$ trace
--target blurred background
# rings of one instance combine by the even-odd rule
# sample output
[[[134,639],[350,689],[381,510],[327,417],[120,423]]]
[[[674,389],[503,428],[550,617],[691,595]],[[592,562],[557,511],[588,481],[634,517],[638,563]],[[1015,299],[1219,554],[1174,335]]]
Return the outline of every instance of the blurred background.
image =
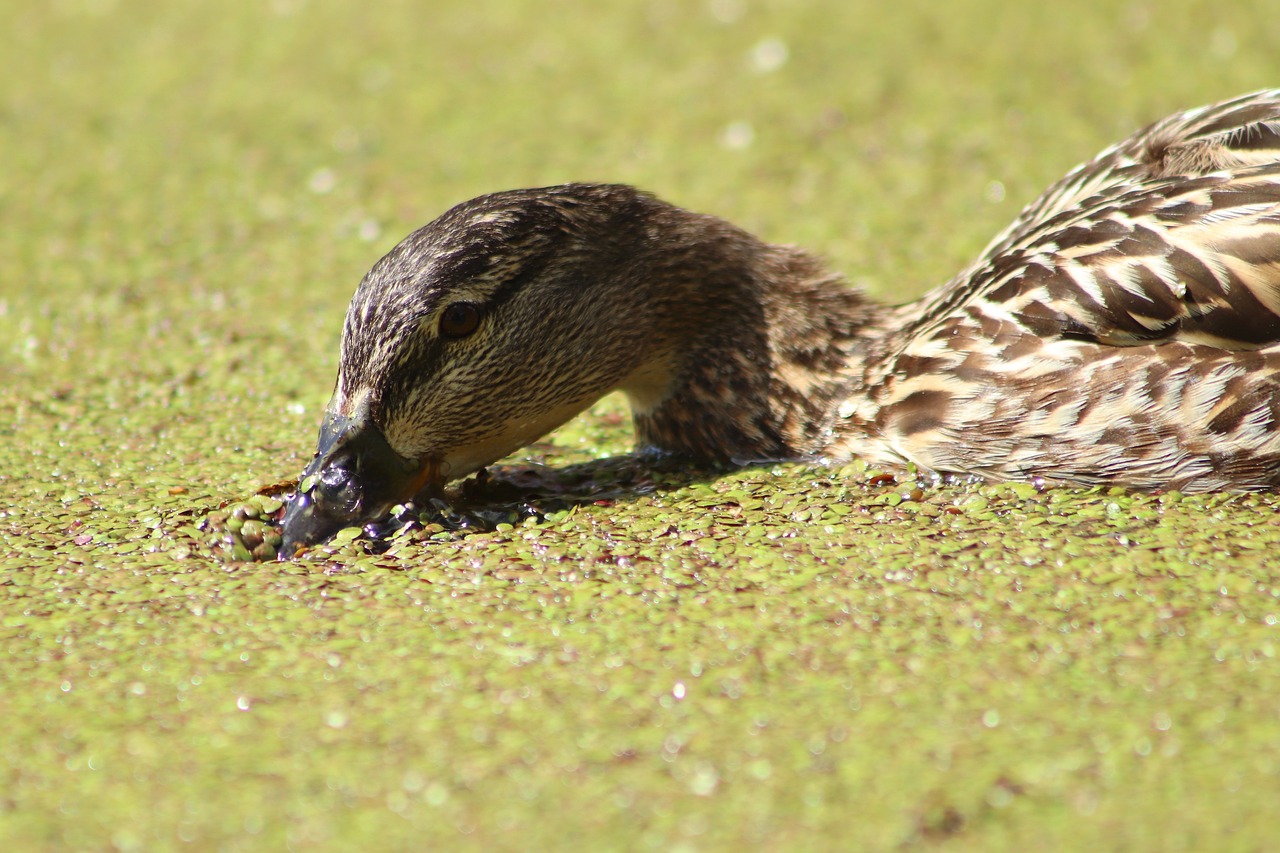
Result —
[[[1132,130],[1169,112],[1280,82],[1280,18],[1262,2],[1081,2],[1069,4],[714,0],[620,0],[616,2],[408,2],[58,0],[44,4],[9,3],[0,44],[7,72],[0,81],[0,366],[40,388],[96,385],[103,405],[137,406],[148,396],[141,386],[189,377],[171,396],[203,394],[203,404],[237,411],[223,431],[233,448],[249,448],[247,484],[297,467],[279,452],[305,452],[334,375],[342,312],[363,271],[403,236],[461,199],[500,189],[579,180],[632,182],[686,207],[719,214],[774,241],[798,243],[826,256],[855,283],[890,301],[908,300],[957,271],[1026,203],[1066,169]],[[161,432],[182,427],[172,420],[147,426]]]

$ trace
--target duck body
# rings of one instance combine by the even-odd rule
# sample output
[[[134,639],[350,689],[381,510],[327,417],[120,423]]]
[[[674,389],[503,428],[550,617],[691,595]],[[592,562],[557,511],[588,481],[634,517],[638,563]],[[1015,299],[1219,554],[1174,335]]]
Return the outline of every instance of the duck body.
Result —
[[[365,275],[347,312],[336,387],[321,428],[319,446],[285,520],[285,553],[386,512],[392,506],[495,461],[557,427],[610,391],[624,390],[633,409],[637,445],[710,463],[736,463],[792,457],[862,458],[873,464],[989,478],[1190,490],[1267,489],[1280,484],[1280,89],[1174,115],[1113,146],[1051,187],[958,276],[917,302],[897,307],[878,306],[799,248],[767,244],[722,220],[677,208],[628,186],[583,184],[499,193],[464,202],[402,241]]]

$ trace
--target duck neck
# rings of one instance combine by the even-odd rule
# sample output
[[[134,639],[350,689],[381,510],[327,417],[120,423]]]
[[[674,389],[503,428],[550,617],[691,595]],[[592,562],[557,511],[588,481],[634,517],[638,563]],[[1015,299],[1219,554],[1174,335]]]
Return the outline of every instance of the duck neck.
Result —
[[[664,240],[668,251],[652,274],[673,287],[662,288],[673,298],[664,299],[650,329],[654,331],[650,355],[623,386],[632,404],[637,445],[712,463],[741,463],[813,455],[828,445],[839,404],[852,390],[851,368],[862,362],[873,343],[872,324],[877,308],[814,257],[794,248],[768,245],[737,228],[710,217],[695,217],[696,239]]]

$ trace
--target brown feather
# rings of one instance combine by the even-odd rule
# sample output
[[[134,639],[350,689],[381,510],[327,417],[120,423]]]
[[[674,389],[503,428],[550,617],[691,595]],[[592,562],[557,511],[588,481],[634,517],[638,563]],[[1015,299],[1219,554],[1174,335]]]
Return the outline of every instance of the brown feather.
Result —
[[[610,390],[623,389],[632,399],[638,443],[710,462],[818,454],[992,478],[1042,477],[1055,482],[1124,484],[1140,488],[1257,489],[1280,485],[1280,89],[1170,116],[1110,148],[1048,188],[958,276],[916,303],[896,308],[875,306],[799,249],[769,245],[720,219],[691,213],[624,186],[575,185],[495,194],[466,202],[406,239],[371,270],[351,302],[333,411],[367,413],[397,455],[432,460],[448,477],[461,476],[539,436]],[[477,333],[456,341],[439,334],[440,312],[460,300],[480,307]]]

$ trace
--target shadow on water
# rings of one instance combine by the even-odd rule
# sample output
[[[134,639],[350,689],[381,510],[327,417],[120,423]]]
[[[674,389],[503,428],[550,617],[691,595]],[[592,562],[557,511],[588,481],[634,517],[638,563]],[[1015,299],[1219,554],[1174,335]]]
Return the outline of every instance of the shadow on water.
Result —
[[[439,497],[419,496],[418,500],[397,507],[389,517],[366,524],[357,538],[352,531],[340,532],[333,540],[359,538],[368,552],[381,554],[406,537],[426,542],[442,533],[458,536],[495,531],[500,524],[520,525],[530,519],[540,523],[552,515],[578,506],[623,504],[642,496],[716,479],[728,469],[691,466],[687,460],[644,453],[622,455],[554,467],[534,462],[494,466],[452,485]],[[280,523],[296,488],[296,480],[269,485],[250,498],[210,512],[199,524],[217,558],[229,561],[263,561],[277,559],[281,540]]]
[[[491,532],[500,524],[520,524],[531,518],[540,523],[550,515],[584,505],[607,505],[630,502],[642,496],[714,480],[727,469],[691,466],[687,461],[649,454],[627,454],[561,466],[526,463],[485,469],[453,486],[444,497],[429,498],[408,506],[390,518],[365,527],[372,551],[388,549],[392,536],[402,535],[405,525],[427,531]]]

